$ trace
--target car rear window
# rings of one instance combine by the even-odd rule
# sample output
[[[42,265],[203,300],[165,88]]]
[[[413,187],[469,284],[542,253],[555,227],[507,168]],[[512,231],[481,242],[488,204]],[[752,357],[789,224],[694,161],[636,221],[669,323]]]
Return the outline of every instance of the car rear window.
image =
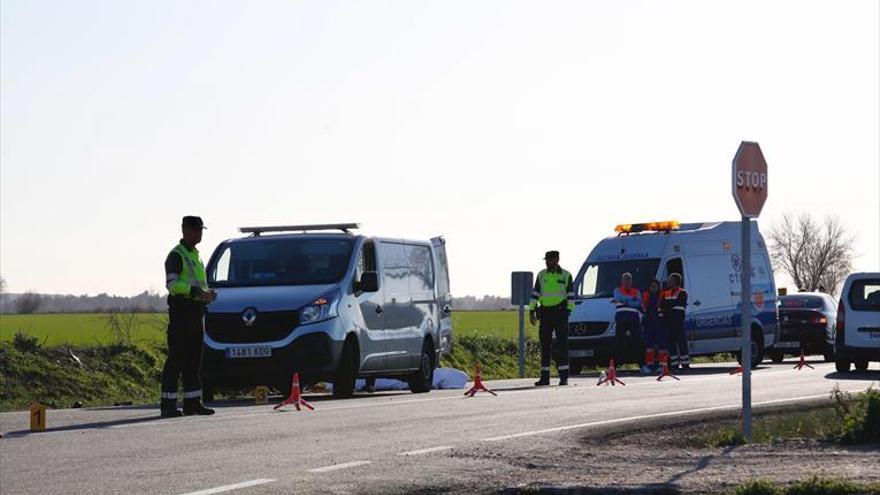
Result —
[[[822,309],[824,304],[822,298],[817,296],[784,296],[780,298],[780,307],[783,309]]]
[[[849,301],[852,309],[860,311],[880,311],[880,279],[864,279],[854,281],[851,286],[849,293]]]

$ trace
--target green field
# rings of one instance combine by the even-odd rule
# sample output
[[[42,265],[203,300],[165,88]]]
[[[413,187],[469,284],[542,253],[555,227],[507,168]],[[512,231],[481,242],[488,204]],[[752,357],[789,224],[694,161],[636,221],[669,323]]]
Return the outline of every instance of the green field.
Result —
[[[37,337],[44,346],[109,344],[115,342],[114,332],[109,324],[107,315],[97,314],[35,314],[31,315],[0,315],[0,341],[11,341],[16,331]],[[514,311],[464,311],[453,313],[453,327],[455,337],[472,336],[490,336],[513,340],[518,339],[518,313]],[[133,342],[165,341],[166,314],[155,313],[153,314],[136,314],[131,322],[123,321],[123,326],[130,329]],[[537,339],[537,328],[528,325],[526,320],[526,338]]]

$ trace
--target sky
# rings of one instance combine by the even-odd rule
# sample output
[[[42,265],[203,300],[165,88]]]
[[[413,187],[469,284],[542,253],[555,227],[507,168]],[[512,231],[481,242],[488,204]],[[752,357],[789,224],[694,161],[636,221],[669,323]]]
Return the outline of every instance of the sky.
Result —
[[[361,222],[365,234],[419,239],[446,236],[454,295],[508,295],[511,270],[540,270],[545,250],[559,249],[564,267],[576,271],[592,247],[618,224],[657,220],[712,221],[740,219],[730,191],[731,161],[741,140],[759,141],[769,166],[769,196],[759,222],[765,231],[787,211],[839,216],[857,236],[856,270],[880,270],[880,2],[874,1],[479,1],[191,1],[78,1],[4,0],[0,5],[0,272],[10,292],[134,295],[145,290],[164,291],[163,259],[178,240],[181,215],[201,214],[209,228],[200,247],[204,258],[242,225]]]

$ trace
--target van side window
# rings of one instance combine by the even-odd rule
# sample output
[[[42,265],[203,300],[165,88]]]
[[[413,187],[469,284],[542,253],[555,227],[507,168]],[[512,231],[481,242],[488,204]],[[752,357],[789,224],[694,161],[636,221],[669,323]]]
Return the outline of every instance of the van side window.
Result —
[[[428,294],[424,298],[430,299],[433,294],[434,288],[434,274],[431,249],[427,246],[417,245],[405,245],[406,252],[410,269],[410,289],[415,293],[425,292]]]
[[[356,276],[355,280],[360,281],[362,274],[368,271],[377,271],[375,251],[375,246],[372,240],[364,243],[358,258],[356,272]]]
[[[683,263],[681,258],[674,258],[666,261],[666,275],[667,279],[673,273],[679,273],[682,277],[682,288],[686,288],[685,285],[685,276],[683,268]]]

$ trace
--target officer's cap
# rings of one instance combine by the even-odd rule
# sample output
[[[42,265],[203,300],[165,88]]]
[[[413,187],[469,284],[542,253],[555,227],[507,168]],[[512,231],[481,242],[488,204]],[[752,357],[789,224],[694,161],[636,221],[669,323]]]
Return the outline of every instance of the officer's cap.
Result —
[[[184,216],[182,220],[182,227],[187,228],[200,229],[204,229],[206,228],[201,217],[195,216]]]
[[[545,260],[550,259],[554,259],[558,260],[560,256],[559,255],[559,251],[549,251],[545,253],[545,257],[544,258]]]

